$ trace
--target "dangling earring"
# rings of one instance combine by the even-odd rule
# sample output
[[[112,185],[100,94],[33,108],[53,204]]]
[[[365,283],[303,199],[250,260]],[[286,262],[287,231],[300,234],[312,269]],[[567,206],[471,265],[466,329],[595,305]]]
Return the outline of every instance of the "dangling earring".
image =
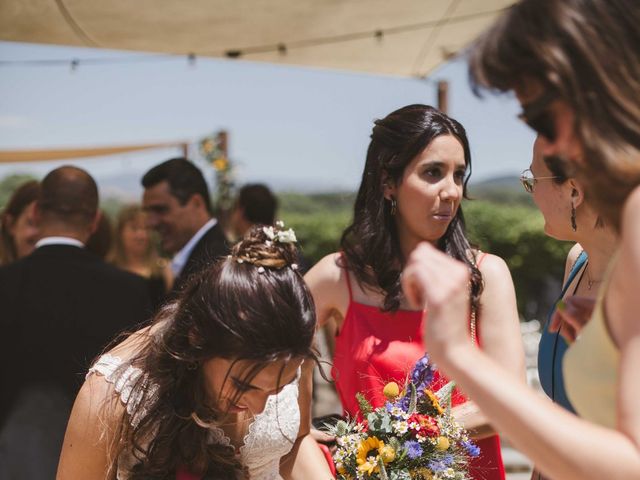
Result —
[[[391,208],[390,212],[391,216],[395,216],[397,211],[397,202],[395,198],[391,196],[390,200],[391,204]]]
[[[571,225],[574,232],[577,231],[576,216],[576,211],[575,207],[572,202],[571,209]]]

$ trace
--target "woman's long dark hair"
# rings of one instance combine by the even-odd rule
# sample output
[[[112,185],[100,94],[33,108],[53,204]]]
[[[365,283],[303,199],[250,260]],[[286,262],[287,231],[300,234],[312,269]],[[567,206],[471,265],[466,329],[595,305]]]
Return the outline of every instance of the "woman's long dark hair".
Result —
[[[341,240],[341,248],[344,253],[344,266],[354,273],[358,282],[375,290],[382,289],[385,293],[383,311],[397,311],[402,297],[400,275],[405,262],[399,244],[395,218],[392,214],[390,204],[383,196],[384,182],[391,181],[398,185],[402,180],[405,168],[439,135],[453,135],[462,144],[467,170],[463,184],[463,196],[467,197],[467,184],[471,171],[471,156],[466,133],[461,124],[431,106],[417,104],[403,107],[391,113],[383,119],[375,121],[359,191],[355,202],[353,223],[344,230]],[[472,290],[471,295],[472,306],[477,310],[480,296],[483,288],[481,273],[470,255],[472,251],[466,236],[462,210],[460,207],[442,238],[437,243],[438,248],[468,265],[471,271]]]
[[[146,375],[139,378],[133,390],[143,397],[137,404],[129,404],[114,437],[116,461],[119,453],[126,449],[133,451],[139,463],[131,475],[132,479],[174,479],[176,470],[181,464],[208,478],[235,478],[233,471],[238,468],[232,448],[206,442],[210,431],[201,425],[217,423],[226,415],[211,406],[217,399],[207,398],[202,370],[203,362],[215,357],[234,360],[252,360],[256,365],[246,371],[244,380],[248,382],[272,361],[298,358],[317,359],[311,347],[316,325],[315,311],[312,297],[294,264],[297,256],[295,245],[270,239],[262,228],[256,227],[233,248],[232,255],[217,262],[190,281],[178,299],[164,307],[157,316],[155,329],[149,335],[144,346],[131,360],[121,367],[121,372],[130,365],[140,368]]]

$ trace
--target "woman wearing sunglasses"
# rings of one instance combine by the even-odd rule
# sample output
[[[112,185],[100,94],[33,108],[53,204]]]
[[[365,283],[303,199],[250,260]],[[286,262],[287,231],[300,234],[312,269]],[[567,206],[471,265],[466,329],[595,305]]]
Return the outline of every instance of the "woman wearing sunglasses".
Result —
[[[545,131],[538,127],[540,155],[559,157],[562,174],[580,180],[600,217],[619,232],[617,251],[610,251],[610,261],[602,278],[591,318],[568,349],[563,362],[565,388],[578,417],[515,381],[505,369],[473,345],[466,329],[468,268],[424,243],[414,251],[403,274],[403,287],[408,299],[417,307],[428,303],[427,347],[440,368],[454,380],[513,443],[534,461],[540,471],[551,479],[640,479],[640,377],[638,370],[640,359],[640,155],[640,11],[636,0],[523,0],[508,10],[479,42],[471,57],[471,74],[476,85],[505,91],[515,90],[529,125],[537,126],[531,106],[549,90],[557,93],[542,111],[549,117]],[[539,177],[532,187],[541,189],[546,175],[534,171]]]

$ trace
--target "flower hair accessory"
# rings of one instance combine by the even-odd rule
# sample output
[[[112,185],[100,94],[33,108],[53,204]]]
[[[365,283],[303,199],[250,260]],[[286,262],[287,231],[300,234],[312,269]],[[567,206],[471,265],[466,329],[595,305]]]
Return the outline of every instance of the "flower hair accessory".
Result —
[[[286,230],[281,229],[284,225],[283,222],[279,221],[275,225],[280,228],[275,230],[273,226],[267,226],[263,227],[263,231],[269,240],[278,242],[283,243],[296,243],[297,239],[294,231],[290,228]]]
[[[294,259],[297,257],[295,244],[297,240],[295,233],[291,228],[285,230],[283,222],[279,221],[273,226],[257,226],[240,242],[234,248],[232,254],[228,257],[239,264],[247,263],[257,267],[258,273],[263,274],[269,269],[280,269],[288,266],[294,271],[298,271],[298,266]]]

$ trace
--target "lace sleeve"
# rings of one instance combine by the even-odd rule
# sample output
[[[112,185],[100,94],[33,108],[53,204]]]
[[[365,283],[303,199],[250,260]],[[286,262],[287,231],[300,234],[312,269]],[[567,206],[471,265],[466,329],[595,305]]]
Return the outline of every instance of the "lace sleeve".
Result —
[[[139,409],[140,404],[147,393],[149,394],[149,398],[154,398],[157,390],[157,386],[149,384],[146,377],[141,369],[129,365],[125,367],[124,361],[119,357],[107,354],[100,357],[96,363],[92,366],[87,374],[87,378],[92,374],[99,374],[103,375],[106,381],[114,385],[115,391],[119,394],[121,402],[126,406],[127,413],[130,415],[132,426],[137,426],[141,419],[145,416],[147,411],[143,406]]]

